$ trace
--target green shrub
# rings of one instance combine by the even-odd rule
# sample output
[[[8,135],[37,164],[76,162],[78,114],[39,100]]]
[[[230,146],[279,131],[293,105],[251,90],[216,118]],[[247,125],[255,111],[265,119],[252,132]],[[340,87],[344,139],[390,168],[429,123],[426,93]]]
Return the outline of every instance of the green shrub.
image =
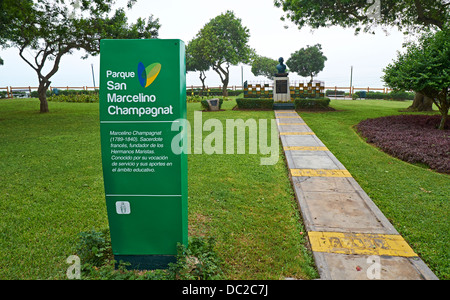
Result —
[[[186,102],[189,103],[193,103],[202,102],[200,101],[204,100],[208,98],[204,96],[194,95],[189,96],[189,94],[186,98]]]
[[[95,267],[100,267],[112,257],[111,245],[109,235],[109,230],[107,229],[100,231],[94,230],[86,232],[82,232],[79,234],[80,238],[77,247],[77,255],[79,256],[82,263],[91,265]]]
[[[168,278],[170,280],[216,280],[221,279],[222,273],[221,267],[222,261],[216,253],[215,250],[215,238],[189,237],[189,247],[179,244],[177,246],[177,259],[176,263],[169,263]]]
[[[48,101],[63,102],[87,103],[98,103],[99,101],[99,95],[97,94],[91,93],[89,94],[79,94],[59,95],[52,95],[48,97],[47,98]]]
[[[239,109],[273,109],[273,105],[274,101],[273,99],[250,98],[237,98],[236,101],[237,105]]]
[[[189,237],[188,247],[180,244],[177,245],[177,254],[175,263],[169,263],[168,269],[163,269],[144,271],[127,270],[127,263],[123,263],[116,264],[112,253],[110,237],[108,228],[101,231],[93,230],[86,232],[79,233],[80,238],[76,250],[82,264],[82,270],[81,279],[88,280],[98,279],[107,280],[208,280],[219,279],[223,276],[222,267],[223,262],[217,254],[215,250],[215,238]]]
[[[311,109],[311,108],[315,109],[326,108],[329,106],[330,100],[329,98],[316,98],[314,99],[298,99],[294,100],[295,109]]]
[[[366,95],[366,99],[374,99],[395,100],[413,100],[415,95],[415,93],[413,92],[397,91],[392,91],[392,92],[385,94],[387,93],[379,92],[367,92]],[[357,94],[357,98],[360,98],[360,93],[359,91],[353,94],[353,95]]]
[[[388,99],[397,100],[413,100],[415,96],[415,93],[413,92],[397,91],[393,91],[388,94]]]
[[[57,95],[55,94],[54,89],[50,90],[49,88],[46,92],[46,96],[49,97],[53,95],[58,96],[62,95],[66,96],[71,95],[92,95],[97,94],[100,92],[97,90],[73,90],[61,89],[57,89]],[[39,96],[37,91],[32,91],[30,95],[33,98],[38,98]]]
[[[343,96],[345,95],[345,91],[341,90],[326,90],[325,94],[327,95],[325,96],[335,96],[335,95],[339,96]]]
[[[217,89],[205,89],[202,94],[204,95],[202,96],[221,96],[224,94],[223,93],[222,89],[221,89],[215,88]],[[187,87],[187,92],[186,90],[187,95],[192,96],[196,96],[200,94],[201,90],[202,89],[196,89],[192,90],[191,88]],[[242,93],[243,93],[243,90],[232,90],[228,89],[228,96],[237,96]]]

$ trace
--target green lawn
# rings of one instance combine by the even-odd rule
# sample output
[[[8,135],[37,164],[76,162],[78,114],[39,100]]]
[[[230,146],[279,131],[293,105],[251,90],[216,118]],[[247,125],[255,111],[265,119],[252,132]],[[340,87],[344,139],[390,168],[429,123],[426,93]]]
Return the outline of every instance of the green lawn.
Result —
[[[98,104],[57,103],[51,101],[49,114],[38,114],[39,102],[35,99],[0,100],[0,279],[64,279],[68,265],[65,260],[74,250],[80,232],[92,229],[102,229],[108,226],[102,180],[99,132]],[[231,279],[281,279],[288,277],[310,279],[318,277],[311,256],[305,248],[305,236],[282,155],[275,166],[260,166],[260,155],[222,155],[190,154],[189,159],[189,235],[194,236],[211,236],[217,239],[217,251],[225,262],[225,277]],[[339,111],[322,113],[299,113],[317,135],[348,169],[372,199],[415,250],[441,279],[450,279],[448,201],[450,176],[436,173],[419,166],[410,165],[387,155],[367,144],[352,129],[361,119],[397,114],[399,109],[407,107],[411,102],[334,100],[331,105]],[[273,112],[247,112],[231,111],[235,101],[224,102],[225,111],[203,114],[203,122],[210,118],[218,118],[224,124],[226,119],[273,119]],[[193,111],[201,109],[199,103],[188,104],[188,119],[193,123]]]
[[[0,137],[2,141],[0,155],[0,279],[44,279],[53,278],[64,279],[67,268],[66,258],[74,253],[78,233],[93,229],[102,229],[108,226],[105,205],[101,167],[98,112],[98,104],[49,103],[51,112],[47,114],[38,114],[38,100],[3,100],[0,104]],[[301,222],[283,158],[274,166],[260,166],[260,155],[221,155],[191,154],[189,158],[189,234],[197,236],[213,236],[217,241],[217,251],[225,263],[224,269],[225,277],[231,279],[282,279],[289,277],[309,279],[318,277],[312,258],[305,247],[305,234]],[[273,112],[233,112],[234,100],[224,103],[225,111],[203,114],[203,122],[210,118],[217,118],[225,124],[225,119],[236,118],[273,119]],[[188,117],[193,125],[193,111],[202,109],[199,103],[188,104]],[[205,132],[203,138],[210,133]]]

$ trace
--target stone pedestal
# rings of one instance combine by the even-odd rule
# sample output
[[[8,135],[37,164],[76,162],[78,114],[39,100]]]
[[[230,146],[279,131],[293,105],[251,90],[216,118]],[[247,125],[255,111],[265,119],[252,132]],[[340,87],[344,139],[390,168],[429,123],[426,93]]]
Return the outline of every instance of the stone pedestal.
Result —
[[[289,78],[287,76],[283,77],[278,77],[278,76],[274,78],[274,82],[273,97],[275,102],[288,102],[291,100],[290,97]]]
[[[207,100],[209,106],[209,110],[214,111],[219,111],[220,104],[220,100],[218,98],[215,98]]]

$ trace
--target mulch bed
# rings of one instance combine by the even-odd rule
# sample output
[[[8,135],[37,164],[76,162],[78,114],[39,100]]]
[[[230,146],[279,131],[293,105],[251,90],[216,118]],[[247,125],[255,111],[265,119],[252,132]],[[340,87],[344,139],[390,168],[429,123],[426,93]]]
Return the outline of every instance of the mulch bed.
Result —
[[[375,145],[385,152],[404,161],[411,163],[423,163],[427,165],[432,169],[438,172],[450,174],[450,121],[447,119],[445,131],[437,129],[441,119],[441,115],[399,115],[365,120],[359,123],[356,127],[359,133],[368,140],[366,141]]]

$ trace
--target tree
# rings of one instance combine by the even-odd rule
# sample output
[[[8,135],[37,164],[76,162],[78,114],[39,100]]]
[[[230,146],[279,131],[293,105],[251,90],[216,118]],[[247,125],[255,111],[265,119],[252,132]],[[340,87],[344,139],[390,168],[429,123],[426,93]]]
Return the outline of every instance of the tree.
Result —
[[[432,99],[439,110],[442,116],[441,122],[438,128],[443,130],[446,121],[448,117],[448,112],[450,105],[450,100],[448,96],[450,85],[450,29],[444,29],[435,33],[429,33],[420,38],[419,43],[410,43],[404,54],[399,53],[397,59],[393,63],[388,65],[384,70],[385,74],[383,78],[386,83],[391,87],[395,89],[410,90],[414,90]]]
[[[248,29],[241,24],[241,19],[237,18],[233,11],[229,11],[212,19],[202,28],[196,36],[196,39],[199,39],[199,45],[202,56],[219,76],[223,85],[223,95],[228,96],[229,71],[230,65],[236,65],[240,63],[248,63],[252,57],[253,51],[247,44],[250,36]]]
[[[211,66],[208,61],[203,55],[202,51],[201,42],[197,37],[189,42],[186,48],[186,67],[187,71],[192,71],[196,72],[199,71],[200,73],[199,77],[202,83],[202,90],[200,94],[201,96],[205,89],[205,82],[206,76],[205,72],[209,70]]]
[[[160,26],[157,19],[153,21],[153,16],[149,17],[147,22],[140,18],[135,24],[128,25],[126,16],[123,8],[117,9],[111,17],[109,16],[115,1],[111,0],[74,1],[70,0],[40,0],[36,2],[24,0],[2,0],[3,15],[15,22],[0,26],[5,31],[0,35],[8,42],[7,46],[18,47],[20,57],[37,73],[39,82],[38,92],[40,103],[40,112],[44,113],[49,111],[46,97],[46,93],[51,83],[50,79],[58,70],[61,59],[64,55],[73,53],[74,50],[85,50],[87,54],[84,58],[89,55],[97,55],[100,50],[100,40],[108,38],[156,38]],[[128,8],[132,7],[136,0],[128,0]],[[49,70],[44,70],[49,61],[50,65]],[[32,52],[32,58],[25,54]]]
[[[276,67],[278,63],[278,61],[274,59],[262,56],[256,56],[253,61],[252,64],[251,72],[256,76],[263,76],[269,79],[273,79],[274,75],[277,71]]]
[[[373,32],[373,27],[379,25],[390,27],[396,27],[400,30],[408,32],[415,31],[420,31],[425,27],[436,27],[442,29],[449,19],[450,14],[449,9],[449,2],[445,0],[333,0],[323,0],[319,1],[301,0],[274,0],[275,6],[280,7],[286,12],[286,17],[296,24],[301,28],[305,26],[310,26],[316,29],[322,27],[336,26],[356,28],[356,33],[362,29],[366,32]]]
[[[297,73],[301,76],[306,77],[311,76],[311,82],[313,81],[313,77],[315,76],[324,69],[325,62],[327,59],[323,54],[322,49],[320,44],[317,44],[313,46],[307,46],[306,48],[302,48],[291,55],[291,56],[286,63],[290,70]]]
[[[425,30],[434,29],[441,30],[447,24],[450,19],[450,3],[445,0],[353,0],[349,1],[343,0],[323,0],[319,1],[301,0],[274,0],[275,6],[280,7],[286,12],[286,17],[296,24],[301,28],[305,26],[309,26],[316,29],[321,27],[340,26],[345,28],[354,27],[356,34],[362,30],[366,32],[373,32],[375,26],[395,27],[407,34],[411,32],[420,32]],[[409,109],[412,110],[431,110],[433,100],[419,93],[417,94],[413,103]]]

